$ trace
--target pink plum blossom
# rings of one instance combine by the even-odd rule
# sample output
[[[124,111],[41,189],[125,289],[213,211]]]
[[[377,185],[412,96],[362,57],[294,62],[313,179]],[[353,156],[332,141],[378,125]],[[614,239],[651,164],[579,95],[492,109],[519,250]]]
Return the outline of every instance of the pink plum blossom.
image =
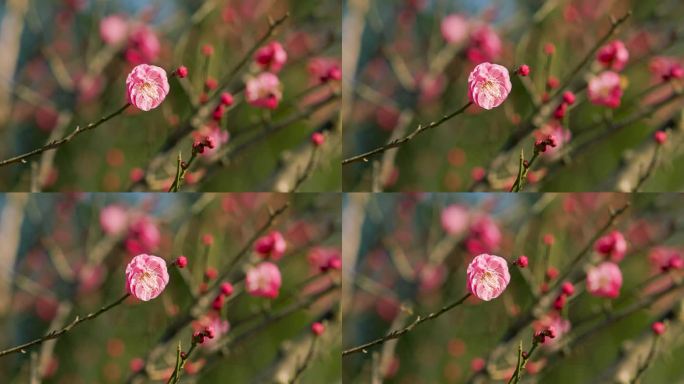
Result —
[[[262,297],[273,299],[278,296],[282,281],[279,269],[275,264],[268,262],[263,262],[253,267],[251,267],[246,274],[245,286],[248,293],[253,296]]]
[[[308,262],[314,269],[318,271],[337,270],[341,269],[342,263],[341,254],[339,249],[330,247],[314,247],[309,252],[307,258]]]
[[[124,231],[128,224],[128,214],[125,208],[119,205],[113,204],[105,207],[100,213],[99,219],[103,232],[109,235],[115,235]]]
[[[659,246],[651,249],[648,255],[649,262],[659,271],[665,271],[673,269],[681,269],[684,265],[684,258],[679,250],[671,247]]]
[[[140,254],[133,258],[126,268],[126,288],[129,293],[140,300],[148,301],[157,297],[162,293],[169,281],[169,276],[167,271],[166,262],[161,258],[157,256],[144,254]]]
[[[467,250],[474,255],[481,253],[492,252],[498,250],[502,239],[501,231],[495,221],[488,216],[483,215],[473,219],[465,242]]]
[[[535,333],[544,329],[553,328],[555,332],[555,338],[545,338],[544,345],[552,345],[558,341],[561,337],[569,332],[571,328],[571,324],[570,321],[562,317],[559,313],[554,311],[546,314],[533,323],[533,329]]]
[[[276,75],[268,72],[264,72],[247,80],[245,92],[246,94],[246,101],[252,106],[270,109],[276,109],[282,97],[282,89],[280,81]]]
[[[125,244],[128,251],[132,254],[150,252],[155,250],[159,244],[161,237],[161,235],[156,223],[150,218],[146,216],[140,216],[132,221],[127,236]]]
[[[468,80],[468,95],[470,100],[479,107],[489,110],[502,104],[506,99],[511,90],[512,86],[507,69],[501,65],[485,62],[476,66],[470,74]]]
[[[165,70],[157,66],[141,64],[132,69],[126,80],[128,102],[140,109],[144,111],[148,111],[157,107],[161,104],[169,92],[169,84]]]
[[[124,41],[128,34],[128,22],[125,16],[121,15],[111,15],[102,19],[99,27],[100,35],[103,41],[104,42],[109,45],[115,45]]]
[[[624,68],[629,58],[629,53],[623,42],[619,40],[615,40],[601,47],[597,53],[597,59],[605,68],[620,72]]]
[[[144,25],[140,24],[134,26],[129,36],[127,48],[125,54],[126,60],[130,63],[134,65],[150,62],[153,62],[157,60],[161,49],[161,44],[155,32],[150,28]]]
[[[484,301],[489,301],[501,295],[510,281],[510,276],[506,260],[498,256],[486,254],[482,254],[475,257],[467,267],[467,289],[474,295]]]
[[[658,56],[652,59],[649,63],[649,69],[654,76],[659,80],[663,80],[678,79],[684,77],[684,68],[678,59],[670,57]]]
[[[230,134],[227,130],[223,129],[217,124],[209,124],[201,127],[192,133],[193,139],[197,141],[201,141],[208,137],[211,141],[214,147],[209,147],[205,146],[203,151],[200,154],[205,157],[210,157],[217,152],[220,147],[228,142],[230,138]]]
[[[477,64],[498,59],[501,54],[502,48],[502,43],[500,38],[494,29],[484,23],[473,28],[470,34],[470,39],[466,53],[467,57],[472,63]]]
[[[279,260],[284,254],[287,248],[287,244],[282,234],[278,231],[273,231],[268,234],[260,238],[255,242],[254,249],[260,255],[267,259],[271,259],[275,261]]]
[[[463,206],[455,204],[452,204],[445,208],[441,213],[441,225],[445,232],[451,235],[459,235],[467,229],[469,221],[469,214],[467,208]]]
[[[552,120],[552,121],[544,125],[540,128],[534,131],[533,134],[536,140],[543,140],[553,135],[556,146],[547,146],[545,151],[540,155],[549,158],[553,158],[557,157],[561,149],[565,145],[569,143],[572,137],[572,133],[569,129],[565,128],[556,120]]]
[[[605,71],[591,78],[588,85],[588,98],[592,104],[605,106],[611,108],[617,108],[620,104],[623,93],[620,76],[615,72],[609,71]]]
[[[212,311],[201,317],[192,323],[193,332],[198,332],[207,329],[211,329],[213,333],[214,338],[205,339],[205,342],[201,344],[204,347],[210,347],[215,344],[217,340],[230,331],[230,324],[227,320],[222,318],[218,312]]]
[[[446,279],[447,269],[443,264],[436,265],[430,264],[426,264],[421,268],[418,276],[420,292],[425,294],[433,292],[440,288]]]
[[[587,274],[587,291],[594,296],[610,298],[615,298],[619,296],[621,285],[622,287],[622,276],[621,271],[617,264],[610,262],[603,262],[597,266],[590,268]]]
[[[466,18],[460,14],[450,14],[442,20],[440,27],[441,33],[446,42],[453,45],[458,45],[464,42],[468,36],[469,24]]]
[[[619,262],[623,259],[627,249],[627,244],[625,239],[621,232],[617,231],[613,231],[608,234],[598,239],[595,244],[594,247],[596,251],[608,257],[612,262]]]
[[[339,60],[335,58],[317,57],[311,59],[308,64],[307,69],[312,78],[314,83],[324,83],[328,81],[340,81],[342,77],[341,66]]]
[[[287,53],[279,42],[272,42],[260,48],[255,54],[255,61],[262,69],[270,72],[277,73],[282,69],[288,58]]]

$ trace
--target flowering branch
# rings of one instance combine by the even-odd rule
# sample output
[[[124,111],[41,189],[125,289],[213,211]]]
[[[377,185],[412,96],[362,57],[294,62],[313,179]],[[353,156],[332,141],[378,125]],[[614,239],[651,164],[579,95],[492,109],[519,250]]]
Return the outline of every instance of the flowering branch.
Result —
[[[367,349],[376,345],[384,344],[387,341],[398,338],[409,332],[418,325],[429,320],[436,318],[448,311],[463,303],[466,299],[470,297],[472,293],[467,293],[460,299],[450,304],[443,307],[438,311],[429,314],[424,317],[418,316],[413,322],[403,329],[393,331],[384,336],[367,343],[343,351],[341,356],[344,356],[360,352],[367,353]]]
[[[95,128],[116,116],[122,113],[132,104],[126,103],[125,105],[109,115],[103,117],[96,122],[90,123],[86,126],[82,128],[79,126],[68,135],[60,139],[51,142],[41,147],[20,155],[0,161],[0,167],[14,163],[20,162],[25,163],[26,159],[49,150],[55,149],[72,140],[76,136],[82,133]]]
[[[177,383],[180,379],[181,373],[184,367],[190,356],[195,349],[197,344],[193,338],[190,349],[186,352],[182,352],[180,340],[177,347],[177,354],[175,367],[173,372],[171,376],[167,382],[167,384],[173,384]]]
[[[17,346],[0,351],[0,357],[18,352],[25,353],[25,349],[34,345],[40,344],[48,340],[55,339],[61,336],[76,326],[85,321],[94,319],[103,313],[115,307],[123,302],[123,301],[131,295],[127,293],[114,302],[102,308],[95,312],[90,313],[84,317],[77,316],[73,321],[63,328],[57,331],[53,331],[40,338],[31,341]]]
[[[348,164],[361,161],[367,162],[369,157],[386,151],[389,149],[398,147],[411,140],[419,134],[436,127],[456,116],[461,114],[474,103],[470,101],[457,110],[449,114],[445,115],[440,119],[425,125],[420,125],[412,132],[403,138],[394,140],[384,145],[369,151],[343,160],[342,165]]]
[[[527,363],[530,359],[533,352],[535,351],[539,344],[535,337],[531,347],[528,352],[524,352],[522,348],[522,340],[520,343],[518,349],[518,360],[516,365],[516,369],[508,383],[518,383],[520,379],[522,371],[525,367]]]

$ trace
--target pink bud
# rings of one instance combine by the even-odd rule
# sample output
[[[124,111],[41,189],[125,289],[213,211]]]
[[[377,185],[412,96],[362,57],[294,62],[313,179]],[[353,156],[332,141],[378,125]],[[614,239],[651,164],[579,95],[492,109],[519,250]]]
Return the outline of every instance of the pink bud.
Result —
[[[234,102],[234,98],[232,94],[228,92],[222,92],[220,100],[221,100],[221,104],[227,107],[230,107]]]
[[[526,268],[528,265],[528,260],[527,256],[522,255],[516,260],[515,264],[522,268]]]
[[[210,234],[204,234],[202,237],[202,242],[205,246],[209,246],[213,244],[214,240],[213,236]]]
[[[570,91],[565,91],[562,96],[565,103],[566,103],[569,105],[571,105],[575,103],[576,99],[576,97],[574,93]]]
[[[184,268],[186,267],[188,262],[186,257],[184,256],[179,256],[175,261],[175,265],[176,265],[180,268]]]
[[[559,274],[559,273],[558,269],[552,266],[548,268],[546,272],[546,276],[548,280],[552,280],[556,278]]]
[[[216,89],[216,88],[218,85],[217,80],[211,77],[208,77],[205,82],[205,87],[207,90],[211,90]]]
[[[188,70],[186,66],[179,66],[176,71],[176,75],[180,78],[186,78],[188,75]]]
[[[548,55],[550,55],[554,54],[556,49],[554,44],[552,43],[546,43],[544,46],[544,53]]]
[[[316,146],[320,146],[324,143],[325,139],[325,137],[323,133],[319,132],[314,132],[311,136],[311,140],[314,145]]]
[[[529,75],[530,71],[529,65],[523,64],[518,69],[517,73],[521,76],[525,77]]]
[[[562,294],[555,299],[553,305],[556,310],[560,310],[565,306],[566,302],[566,295]]]
[[[214,48],[213,46],[209,44],[204,44],[201,49],[203,55],[208,57],[213,55],[214,53]]]
[[[228,282],[225,282],[221,284],[220,289],[222,294],[226,296],[231,296],[234,290],[234,288],[232,284]]]
[[[654,133],[654,140],[659,144],[663,144],[666,142],[667,138],[667,133],[664,131],[660,131],[660,130]]]
[[[317,336],[319,336],[325,331],[325,327],[322,323],[318,322],[314,322],[311,327],[312,332]]]
[[[224,303],[224,297],[222,294],[218,294],[220,295],[216,296],[212,303],[212,308],[215,310],[220,311]]]
[[[205,272],[205,278],[208,280],[212,280],[216,278],[218,274],[218,272],[215,268],[211,267],[208,267]]]
[[[565,281],[562,285],[562,292],[567,295],[570,296],[573,294],[574,294],[575,289],[572,283]]]
[[[547,88],[552,89],[554,89],[558,87],[559,85],[559,79],[553,76],[549,76],[548,80],[547,81]]]
[[[664,323],[662,322],[654,322],[651,327],[653,332],[657,335],[661,335],[666,331],[666,327]]]

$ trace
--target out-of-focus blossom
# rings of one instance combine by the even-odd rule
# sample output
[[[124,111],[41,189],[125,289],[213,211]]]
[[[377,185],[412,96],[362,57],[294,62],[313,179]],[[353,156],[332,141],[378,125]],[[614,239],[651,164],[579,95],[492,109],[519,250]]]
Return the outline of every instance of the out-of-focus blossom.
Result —
[[[125,244],[128,251],[132,254],[150,252],[154,251],[158,247],[161,237],[161,235],[156,223],[150,218],[146,216],[139,216],[133,220],[129,228]]]
[[[605,106],[611,108],[615,108],[619,107],[623,93],[623,90],[620,77],[617,73],[610,71],[605,71],[596,76],[592,77],[589,81],[588,88],[588,98],[592,104]]]
[[[613,70],[619,72],[624,68],[629,58],[629,53],[623,42],[619,40],[615,40],[601,47],[597,53],[596,59],[607,69]]]
[[[161,48],[161,44],[154,30],[142,24],[133,26],[130,34],[125,55],[128,62],[134,65],[145,63],[155,62],[158,58]]]
[[[279,291],[282,282],[279,268],[275,264],[268,262],[263,262],[251,268],[246,272],[245,286],[248,293],[253,296],[262,297],[270,299],[274,299],[279,295]]]
[[[594,246],[596,251],[608,257],[612,262],[620,262],[624,257],[627,250],[627,244],[625,239],[621,232],[615,230],[597,240]]]
[[[477,64],[484,62],[497,60],[501,54],[502,48],[502,43],[500,38],[494,29],[488,25],[484,24],[481,24],[474,27],[471,31],[468,46],[466,53],[467,57],[472,63]]]
[[[467,229],[469,222],[469,213],[467,208],[461,205],[453,204],[446,207],[441,213],[441,223],[442,227],[446,233],[456,236],[462,234]]]
[[[282,98],[282,87],[280,81],[276,75],[268,72],[264,72],[254,77],[249,78],[246,83],[246,101],[252,106],[270,109],[276,109],[278,106]]]
[[[681,79],[684,75],[684,68],[679,60],[671,57],[657,56],[652,59],[649,63],[649,69],[654,76],[659,80]]]
[[[274,41],[260,48],[255,54],[255,61],[262,69],[270,72],[277,73],[283,68],[287,60],[287,53],[279,42]]]
[[[310,60],[307,67],[308,71],[312,78],[314,83],[324,83],[330,81],[341,81],[342,75],[341,66],[339,60],[335,58],[315,57]]]
[[[260,238],[255,242],[254,249],[258,254],[267,259],[278,260],[283,256],[287,248],[287,244],[282,234],[278,231],[273,231],[268,234]]]
[[[555,338],[545,338],[545,345],[552,345],[570,331],[571,327],[570,321],[564,318],[558,313],[554,311],[546,314],[533,323],[533,329],[535,333],[551,327],[554,328]]]
[[[421,293],[430,293],[435,291],[441,287],[445,280],[447,274],[447,270],[445,266],[441,264],[439,265],[426,264],[421,268],[418,275],[419,285],[419,289]]]
[[[109,235],[115,235],[123,232],[126,228],[128,224],[128,214],[125,208],[116,204],[111,204],[102,209],[100,213],[99,219],[103,232]]]
[[[552,120],[533,132],[535,140],[542,140],[550,136],[554,137],[556,145],[555,147],[548,146],[546,151],[542,152],[542,156],[550,158],[556,157],[563,146],[569,143],[572,137],[572,134],[570,130],[565,128],[556,120]]]
[[[201,141],[208,137],[209,137],[213,146],[211,147],[204,147],[204,149],[201,153],[202,156],[209,157],[216,153],[221,146],[227,144],[230,138],[230,135],[228,131],[223,129],[217,124],[207,124],[209,125],[204,125],[192,133],[193,139]]]
[[[651,248],[648,258],[652,265],[659,271],[676,270],[684,268],[684,259],[681,252],[678,249],[662,246]]]
[[[590,268],[587,274],[587,291],[594,296],[610,298],[615,298],[619,296],[622,283],[622,276],[621,271],[618,265],[612,262],[603,262],[597,266]]]
[[[192,323],[193,332],[201,331],[207,329],[211,329],[214,337],[205,339],[205,341],[201,346],[209,347],[215,344],[215,342],[230,331],[230,324],[227,320],[222,318],[218,312],[209,312]]]
[[[506,260],[498,256],[486,254],[482,254],[475,257],[468,266],[467,271],[467,287],[470,292],[481,300],[489,301],[501,295],[510,281],[510,276]]]
[[[470,226],[468,236],[466,240],[466,247],[470,253],[474,255],[482,253],[492,252],[498,250],[502,239],[501,231],[495,221],[488,216],[482,214],[481,216],[474,218]]]
[[[442,20],[440,27],[441,33],[446,42],[453,45],[458,45],[462,43],[467,39],[469,30],[469,23],[466,17],[460,14],[450,14]]]
[[[340,270],[342,266],[341,254],[339,249],[330,247],[314,247],[308,252],[307,260],[312,267],[319,271],[336,270]]]
[[[126,288],[129,293],[140,300],[148,301],[157,297],[163,292],[169,280],[166,263],[162,258],[153,255],[141,254],[133,258],[126,268]]]
[[[106,17],[101,20],[99,28],[101,38],[107,45],[115,45],[121,43],[127,38],[129,26],[128,21],[125,15],[114,14]]]

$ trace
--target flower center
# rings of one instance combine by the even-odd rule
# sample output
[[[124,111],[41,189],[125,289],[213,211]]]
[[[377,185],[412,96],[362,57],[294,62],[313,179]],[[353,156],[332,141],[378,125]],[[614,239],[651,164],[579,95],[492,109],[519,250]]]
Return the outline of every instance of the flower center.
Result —
[[[499,89],[494,82],[490,80],[486,80],[482,85],[483,90],[487,93],[497,98],[501,96],[500,90]]]
[[[145,270],[140,277],[140,282],[146,289],[150,290],[156,287],[156,280],[153,275],[153,274],[146,270]]]
[[[147,82],[143,82],[139,87],[139,91],[145,95],[146,97],[154,99],[158,97],[158,94],[155,88],[151,83]]]
[[[488,270],[482,274],[481,281],[484,285],[491,289],[495,289],[499,286],[498,281],[496,274]]]

